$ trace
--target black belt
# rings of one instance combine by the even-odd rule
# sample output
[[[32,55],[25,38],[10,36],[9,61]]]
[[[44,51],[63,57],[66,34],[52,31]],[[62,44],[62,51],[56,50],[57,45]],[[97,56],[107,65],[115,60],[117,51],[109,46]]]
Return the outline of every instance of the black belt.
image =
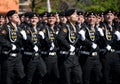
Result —
[[[66,55],[70,54],[71,55],[75,55],[75,52],[71,52],[65,51],[60,51],[60,54]]]
[[[2,51],[2,54],[8,55],[11,51],[12,50],[8,51]]]
[[[80,54],[88,55],[97,56],[98,54],[98,52],[94,52],[84,51],[80,51]]]
[[[49,53],[46,51],[41,51],[41,54],[45,55]]]
[[[24,51],[24,54],[27,55],[33,55],[33,52],[30,52]]]

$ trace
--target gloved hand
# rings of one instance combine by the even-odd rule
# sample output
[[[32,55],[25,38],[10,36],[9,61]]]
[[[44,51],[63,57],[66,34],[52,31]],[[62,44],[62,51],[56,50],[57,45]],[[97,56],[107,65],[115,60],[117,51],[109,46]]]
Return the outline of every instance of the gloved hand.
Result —
[[[120,32],[118,31],[116,31],[115,34],[117,37],[117,41],[119,41],[120,39]]]
[[[100,36],[104,36],[103,30],[100,28],[98,28],[98,30],[100,34]]]
[[[26,32],[23,30],[19,32],[22,34],[20,35],[22,35],[24,40],[28,39],[27,38]]]
[[[83,30],[81,30],[78,32],[81,36],[82,37],[80,38],[83,42],[86,38],[85,35],[85,31]]]
[[[111,46],[109,45],[107,45],[106,48],[109,52],[111,50]]]
[[[39,35],[43,36],[42,37],[43,40],[45,37],[44,33],[41,31],[40,30]]]
[[[55,47],[54,43],[52,42],[51,44],[50,51],[52,51]]]
[[[93,43],[91,47],[94,49],[98,48],[97,47],[97,44]]]
[[[10,44],[12,45],[12,49],[13,51],[16,50],[16,45],[14,44]]]
[[[72,45],[70,45],[70,50],[71,52],[75,51],[75,47]]]
[[[39,49],[37,45],[35,45],[33,49],[34,49],[35,52],[38,52]]]

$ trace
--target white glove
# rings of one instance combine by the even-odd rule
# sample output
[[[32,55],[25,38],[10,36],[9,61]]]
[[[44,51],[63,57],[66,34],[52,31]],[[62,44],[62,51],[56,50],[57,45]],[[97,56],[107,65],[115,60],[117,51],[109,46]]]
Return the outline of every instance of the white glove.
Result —
[[[96,49],[97,48],[97,44],[93,43],[92,46],[93,49]]]
[[[118,31],[116,31],[115,34],[117,37],[117,41],[119,41],[120,39],[120,32]]]
[[[81,30],[78,32],[81,36],[81,40],[84,41],[86,39],[85,36],[85,31],[83,30]]]
[[[44,33],[41,31],[40,30],[39,35],[43,36],[42,37],[43,40],[45,37]]]
[[[22,34],[20,35],[22,35],[24,40],[28,39],[27,38],[26,32],[23,30],[19,32]]]
[[[107,45],[106,48],[109,52],[111,50],[111,46],[109,45]]]
[[[70,46],[70,50],[71,52],[75,51],[75,47],[71,45]]]
[[[100,34],[100,36],[104,36],[103,30],[100,28],[98,28],[98,30]]]
[[[12,47],[13,52],[16,48],[16,45],[15,44],[11,44],[12,46]]]
[[[53,50],[55,46],[53,42],[51,44],[50,50],[52,51]]]
[[[57,30],[56,34],[60,33],[58,32]]]
[[[34,49],[35,52],[38,52],[39,48],[38,50],[38,46],[35,45],[33,49]]]

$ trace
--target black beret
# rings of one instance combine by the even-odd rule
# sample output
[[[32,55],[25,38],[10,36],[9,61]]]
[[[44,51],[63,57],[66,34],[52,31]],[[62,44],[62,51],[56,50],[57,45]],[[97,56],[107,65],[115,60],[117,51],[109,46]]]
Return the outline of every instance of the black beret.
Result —
[[[33,12],[31,12],[29,16],[29,18],[35,17],[39,17],[39,15],[37,13]]]
[[[118,12],[117,17],[120,17],[120,12]]]
[[[78,11],[77,14],[80,15],[84,15],[84,13],[82,11]]]
[[[65,13],[65,11],[63,11],[59,13],[59,16],[66,16]]]
[[[5,16],[1,14],[0,13],[0,18],[5,18]]]
[[[30,16],[32,12],[27,12],[23,15],[26,17],[30,17]]]
[[[71,16],[74,12],[78,12],[77,11],[76,9],[68,9],[65,13],[66,16]]]
[[[57,13],[51,12],[47,14],[47,17],[55,17],[55,14]]]
[[[20,19],[23,15],[24,17],[24,14],[19,14]]]
[[[87,17],[91,15],[96,16],[96,13],[94,12],[89,12],[87,15]]]
[[[41,12],[41,17],[47,17],[48,12],[43,12],[42,14]]]
[[[9,17],[15,14],[17,14],[17,11],[15,10],[11,10],[7,12],[6,16]]]
[[[115,14],[115,11],[111,9],[109,9],[105,11],[104,14],[105,15],[109,13]]]

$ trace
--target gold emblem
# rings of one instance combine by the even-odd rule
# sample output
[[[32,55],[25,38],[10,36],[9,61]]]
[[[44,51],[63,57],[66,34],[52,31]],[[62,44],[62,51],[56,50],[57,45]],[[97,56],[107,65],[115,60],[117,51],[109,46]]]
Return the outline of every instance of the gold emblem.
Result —
[[[65,28],[63,28],[63,30],[66,34],[67,33],[67,29]]]
[[[45,29],[41,30],[44,32],[42,33],[46,33],[46,30]]]

